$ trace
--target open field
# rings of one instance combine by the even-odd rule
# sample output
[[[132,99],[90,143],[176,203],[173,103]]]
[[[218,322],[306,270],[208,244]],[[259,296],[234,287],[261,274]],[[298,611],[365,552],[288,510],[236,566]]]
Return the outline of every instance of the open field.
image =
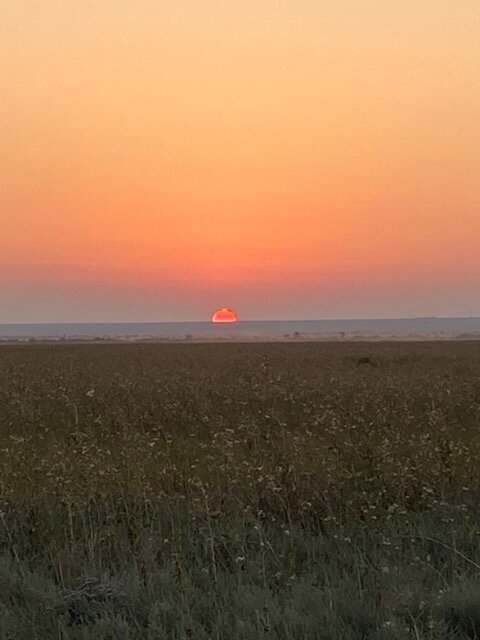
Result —
[[[0,545],[0,640],[69,639],[320,640],[475,639],[480,635],[480,342],[424,343],[144,344],[122,345],[4,345],[0,347]]]

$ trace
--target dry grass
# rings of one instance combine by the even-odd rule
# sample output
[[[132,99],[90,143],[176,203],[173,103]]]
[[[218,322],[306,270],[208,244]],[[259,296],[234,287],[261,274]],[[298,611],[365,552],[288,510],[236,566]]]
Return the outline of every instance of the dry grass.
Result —
[[[0,453],[3,472],[0,477],[0,542],[3,552],[0,587],[0,638],[12,640],[39,638],[116,638],[321,639],[480,638],[480,464],[480,343],[304,344],[2,346],[0,350]]]

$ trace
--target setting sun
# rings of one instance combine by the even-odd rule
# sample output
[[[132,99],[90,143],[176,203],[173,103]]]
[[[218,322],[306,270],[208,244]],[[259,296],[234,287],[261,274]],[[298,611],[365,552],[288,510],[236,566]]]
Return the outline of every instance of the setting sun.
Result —
[[[232,309],[226,308],[221,308],[216,311],[212,316],[212,323],[233,323],[237,322],[237,317],[236,313]]]

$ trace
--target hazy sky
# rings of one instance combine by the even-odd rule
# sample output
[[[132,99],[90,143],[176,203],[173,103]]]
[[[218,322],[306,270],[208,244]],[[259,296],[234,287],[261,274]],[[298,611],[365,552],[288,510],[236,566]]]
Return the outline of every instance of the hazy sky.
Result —
[[[7,0],[0,9],[1,64],[0,69],[0,322],[208,319],[215,307],[232,306],[243,319],[480,314],[480,2],[469,0],[87,0]]]

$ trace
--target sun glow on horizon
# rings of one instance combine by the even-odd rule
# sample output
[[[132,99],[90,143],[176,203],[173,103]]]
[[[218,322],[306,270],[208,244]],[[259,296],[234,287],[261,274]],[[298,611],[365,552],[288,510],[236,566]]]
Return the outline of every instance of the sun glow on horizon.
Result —
[[[234,323],[238,321],[236,312],[231,309],[225,307],[215,311],[212,317],[212,323]]]

